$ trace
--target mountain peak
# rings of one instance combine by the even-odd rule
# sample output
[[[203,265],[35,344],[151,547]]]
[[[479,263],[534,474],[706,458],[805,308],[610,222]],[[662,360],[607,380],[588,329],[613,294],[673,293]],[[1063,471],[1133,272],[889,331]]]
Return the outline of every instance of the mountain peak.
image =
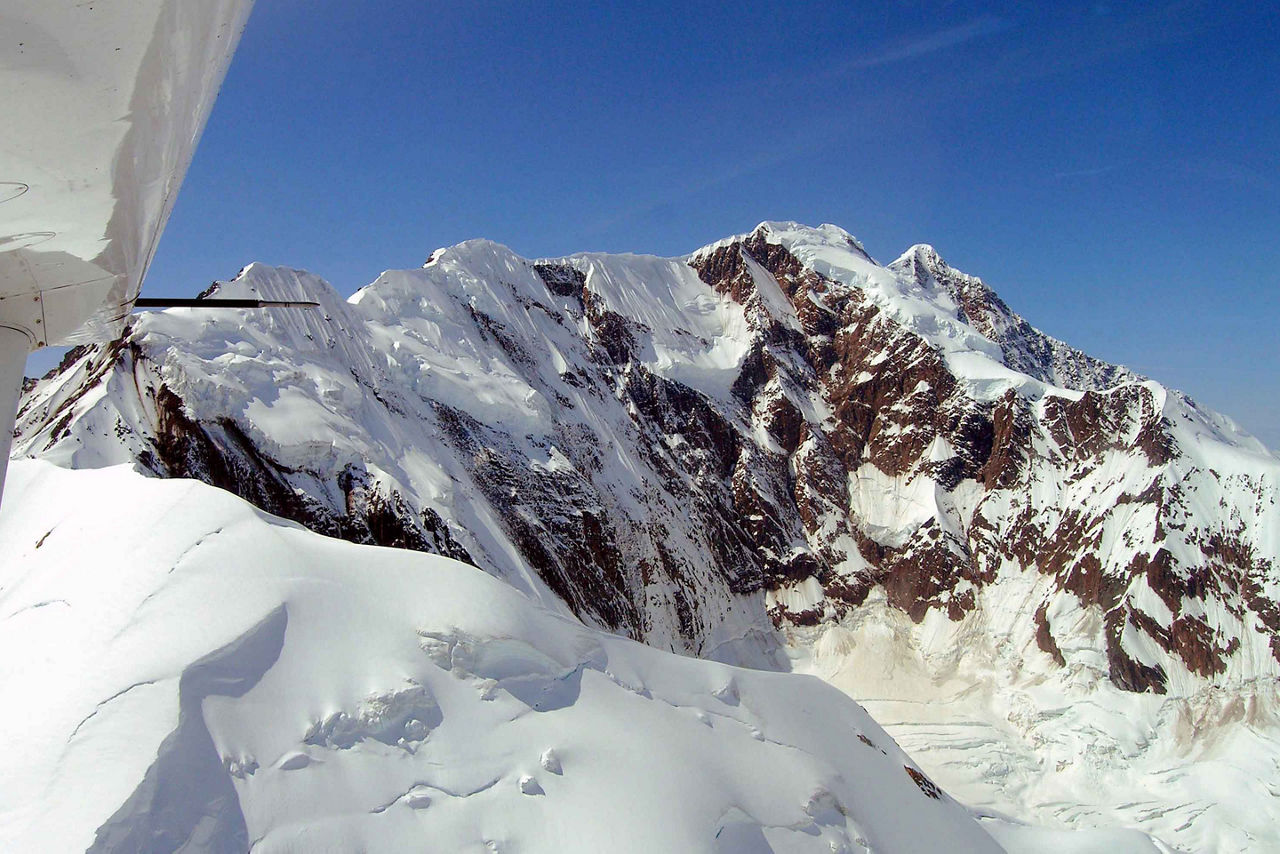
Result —
[[[948,263],[940,254],[932,244],[919,243],[910,247],[896,259],[888,265],[888,269],[913,275],[918,281],[930,276],[936,279],[948,278],[963,285],[978,285],[989,291],[982,279],[959,270]]]
[[[762,240],[767,243],[781,245],[789,250],[792,246],[819,249],[831,249],[854,252],[866,260],[874,262],[860,241],[841,227],[827,223],[815,227],[794,221],[766,221],[761,222],[749,232],[736,234],[721,239],[700,248],[687,256],[687,260],[695,261],[726,247],[753,240]]]
[[[230,281],[216,282],[204,292],[204,296],[217,296],[223,298],[255,298],[271,300],[317,302],[325,311],[340,310],[346,301],[327,280],[306,270],[284,266],[277,266],[255,261],[247,265]]]
[[[422,267],[428,267],[446,261],[467,263],[477,258],[506,260],[521,258],[514,251],[504,244],[485,238],[471,238],[449,246],[437,248],[428,257]]]
[[[763,236],[768,242],[777,243],[787,246],[805,246],[828,247],[855,251],[867,259],[872,260],[862,243],[854,236],[836,224],[824,223],[815,227],[792,221],[763,221],[753,230],[752,234]]]
[[[890,267],[901,264],[915,261],[925,265],[932,269],[940,269],[945,268],[950,269],[950,265],[942,258],[933,245],[925,243],[917,243],[910,247],[891,263]]]

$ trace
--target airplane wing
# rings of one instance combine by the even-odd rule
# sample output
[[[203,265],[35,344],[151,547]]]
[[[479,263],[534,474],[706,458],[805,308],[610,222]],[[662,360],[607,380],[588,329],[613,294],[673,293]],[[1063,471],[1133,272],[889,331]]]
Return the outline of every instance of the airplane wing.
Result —
[[[28,350],[50,345],[109,339],[118,335],[136,297],[195,147],[252,6],[250,0],[9,0],[0,7],[0,266],[0,490],[12,428],[13,409]]]

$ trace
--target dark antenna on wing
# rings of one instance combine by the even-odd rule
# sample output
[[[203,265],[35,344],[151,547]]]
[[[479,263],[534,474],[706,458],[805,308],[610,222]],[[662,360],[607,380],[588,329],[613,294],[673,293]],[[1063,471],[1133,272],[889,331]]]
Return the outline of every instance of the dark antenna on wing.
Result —
[[[231,308],[242,309],[296,307],[305,308],[314,308],[319,306],[319,302],[307,301],[289,301],[228,298],[224,299],[158,298],[137,298],[134,303],[134,307],[143,309],[186,308]]]

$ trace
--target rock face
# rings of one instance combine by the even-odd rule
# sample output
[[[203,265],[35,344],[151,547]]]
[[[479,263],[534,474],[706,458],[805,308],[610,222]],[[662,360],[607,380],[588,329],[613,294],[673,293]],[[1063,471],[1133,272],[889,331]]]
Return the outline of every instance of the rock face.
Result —
[[[1098,361],[1033,329],[980,280],[953,270],[929,247],[918,246],[882,267],[840,228],[769,223],[681,258],[587,255],[533,262],[483,240],[437,251],[422,269],[386,273],[346,302],[309,273],[252,265],[216,293],[320,301],[318,311],[175,310],[137,318],[120,343],[74,350],[61,367],[23,395],[17,452],[79,467],[128,462],[155,475],[194,477],[235,492],[266,510],[343,539],[439,553],[473,563],[592,623],[674,651],[767,666],[779,663],[775,630],[841,621],[874,596],[918,622],[961,622],[995,603],[1010,613],[1005,630],[1059,668],[1096,663],[1121,690],[1162,693],[1280,673],[1280,462],[1228,421],[1156,383]]]

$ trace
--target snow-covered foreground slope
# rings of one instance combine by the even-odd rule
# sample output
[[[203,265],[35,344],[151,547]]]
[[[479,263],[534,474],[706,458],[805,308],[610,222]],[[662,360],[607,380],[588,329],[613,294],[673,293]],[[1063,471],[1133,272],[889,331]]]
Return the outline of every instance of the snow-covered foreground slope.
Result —
[[[0,685],[0,729],[10,735],[0,759],[0,849],[34,851],[188,851],[691,852],[999,851],[964,809],[934,787],[859,706],[814,678],[746,670],[660,652],[546,611],[506,584],[449,559],[335,541],[267,516],[234,496],[192,481],[153,481],[121,468],[73,472],[36,462],[15,464],[0,521]]]
[[[1032,328],[979,279],[955,270],[923,245],[882,266],[842,229],[770,222],[677,259],[589,254],[533,262],[483,239],[436,251],[421,269],[389,272],[345,302],[318,276],[252,264],[218,294],[319,301],[317,312],[168,311],[138,318],[120,343],[74,351],[61,369],[26,393],[15,450],[73,468],[125,463],[161,477],[198,477],[324,534],[448,555],[474,564],[559,612],[662,649],[764,668],[804,667],[879,703],[921,761],[978,805],[1081,827],[1119,823],[1151,829],[1188,850],[1279,847],[1280,803],[1272,792],[1280,652],[1280,461],[1227,420],[1163,385],[1093,358]],[[917,740],[921,721],[944,728]]]

